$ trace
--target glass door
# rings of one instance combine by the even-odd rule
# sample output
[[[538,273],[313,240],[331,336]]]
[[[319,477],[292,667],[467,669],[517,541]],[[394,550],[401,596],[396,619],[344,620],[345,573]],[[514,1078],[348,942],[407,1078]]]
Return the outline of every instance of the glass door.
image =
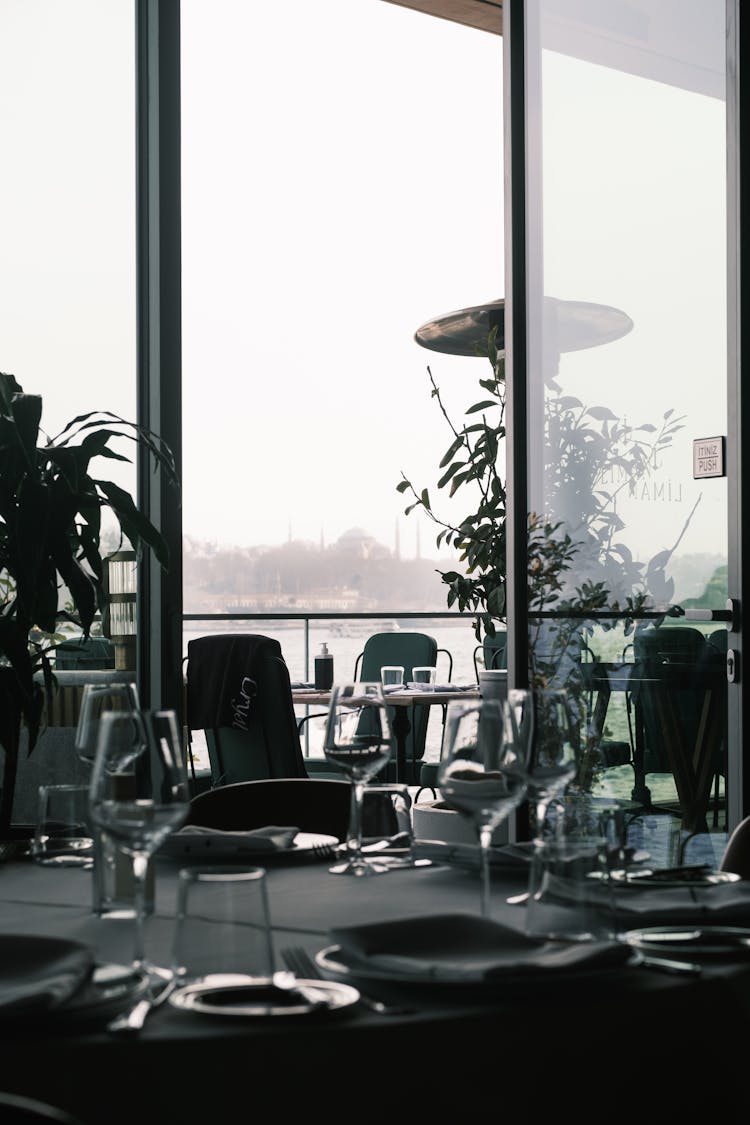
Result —
[[[579,697],[592,750],[582,784],[596,801],[617,803],[635,839],[658,862],[718,862],[727,835],[727,739],[729,626],[727,440],[727,226],[725,54],[725,0],[686,4],[649,0],[628,4],[605,0],[595,5],[533,0],[525,5],[526,460],[528,677],[531,684],[567,686]]]

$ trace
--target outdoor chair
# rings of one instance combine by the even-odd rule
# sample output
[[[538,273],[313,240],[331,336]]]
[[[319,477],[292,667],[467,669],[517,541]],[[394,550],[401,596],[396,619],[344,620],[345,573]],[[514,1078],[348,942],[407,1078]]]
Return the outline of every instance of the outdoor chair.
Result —
[[[437,682],[451,682],[453,659],[449,650],[438,647],[437,641],[430,635],[418,632],[396,630],[372,634],[366,641],[364,647],[355,662],[354,679],[365,681],[380,681],[382,667],[389,665],[404,666],[404,684],[412,680],[412,669],[416,666],[436,666],[440,655],[447,659],[447,672],[443,681],[439,672]],[[406,755],[407,769],[413,782],[417,782],[421,762],[425,751],[428,724],[431,707],[416,704],[410,708],[410,729],[407,740]],[[393,758],[377,778],[382,781],[396,780],[396,762]],[[389,709],[389,717],[393,723],[395,708]],[[444,722],[445,710],[443,706],[442,716]]]

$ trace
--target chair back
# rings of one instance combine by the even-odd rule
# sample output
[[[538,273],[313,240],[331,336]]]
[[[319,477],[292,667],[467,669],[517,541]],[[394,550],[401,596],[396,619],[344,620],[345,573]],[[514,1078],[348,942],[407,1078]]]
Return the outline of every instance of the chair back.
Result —
[[[725,746],[727,690],[724,652],[698,629],[685,626],[666,626],[647,629],[635,635],[632,701],[635,707],[637,729],[642,733],[644,772],[672,772],[680,800],[683,826],[687,831],[703,830],[713,782],[722,765],[722,752]]]
[[[355,680],[380,682],[381,667],[388,665],[404,666],[404,683],[411,679],[413,666],[436,666],[439,651],[447,652],[452,670],[452,659],[446,650],[440,650],[434,637],[420,632],[395,630],[373,634],[369,637],[355,664]],[[410,720],[411,726],[408,736],[406,750],[407,766],[415,775],[416,765],[424,756],[430,707],[415,705],[411,710]],[[395,750],[394,758],[378,776],[378,780],[395,780]],[[392,722],[395,709],[391,707],[389,713]]]
[[[719,866],[719,870],[737,873],[744,880],[750,879],[750,815],[739,822],[731,834],[725,847]]]
[[[205,731],[213,786],[239,782],[275,778],[306,778],[306,773],[292,697],[289,673],[278,640],[257,634],[216,634],[193,639],[188,644],[186,676],[186,708],[188,729]]]
[[[479,682],[479,654],[482,653],[483,666],[485,670],[500,669],[507,669],[507,630],[496,630],[495,636],[484,637],[481,645],[476,646],[473,653],[473,658],[476,678]]]
[[[346,780],[315,778],[290,778],[243,782],[219,787],[198,795],[192,799],[186,823],[228,831],[241,831],[272,825],[295,826],[301,831],[332,835],[342,841],[346,839],[350,817],[351,785]],[[399,830],[397,814],[389,794],[381,792],[367,793],[366,786],[362,820],[363,836],[387,836]]]
[[[0,1092],[0,1122],[4,1125],[84,1125],[80,1119],[59,1108],[29,1097],[22,1095]]]

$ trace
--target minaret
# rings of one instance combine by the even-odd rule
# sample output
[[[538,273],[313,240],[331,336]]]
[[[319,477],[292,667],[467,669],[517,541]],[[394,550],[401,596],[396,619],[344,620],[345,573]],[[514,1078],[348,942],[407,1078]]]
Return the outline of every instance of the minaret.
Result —
[[[420,529],[420,525],[419,520],[416,525],[416,559],[421,559],[421,550]]]
[[[324,539],[324,534],[323,527],[321,527],[320,536],[320,551],[323,552],[325,548]]]
[[[395,539],[394,556],[397,560],[401,558],[400,551],[400,533],[399,522],[396,518],[395,525]]]

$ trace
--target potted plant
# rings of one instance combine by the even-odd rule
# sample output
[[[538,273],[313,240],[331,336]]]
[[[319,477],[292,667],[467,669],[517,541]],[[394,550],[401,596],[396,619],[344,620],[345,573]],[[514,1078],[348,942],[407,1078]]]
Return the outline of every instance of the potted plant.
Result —
[[[171,451],[156,435],[109,412],[97,411],[75,417],[53,439],[41,440],[42,397],[26,393],[13,375],[0,372],[0,747],[3,753],[2,790],[0,797],[0,840],[10,836],[22,727],[28,731],[28,754],[34,749],[44,722],[45,707],[57,686],[50,654],[67,638],[57,630],[65,622],[73,622],[87,639],[96,616],[105,610],[104,562],[101,539],[103,510],[108,509],[116,519],[121,536],[138,552],[149,547],[163,567],[168,567],[167,545],[157,528],[141,513],[130,494],[112,481],[92,475],[92,462],[98,459],[129,461],[110,444],[121,437],[145,447],[171,483],[178,483]]]

